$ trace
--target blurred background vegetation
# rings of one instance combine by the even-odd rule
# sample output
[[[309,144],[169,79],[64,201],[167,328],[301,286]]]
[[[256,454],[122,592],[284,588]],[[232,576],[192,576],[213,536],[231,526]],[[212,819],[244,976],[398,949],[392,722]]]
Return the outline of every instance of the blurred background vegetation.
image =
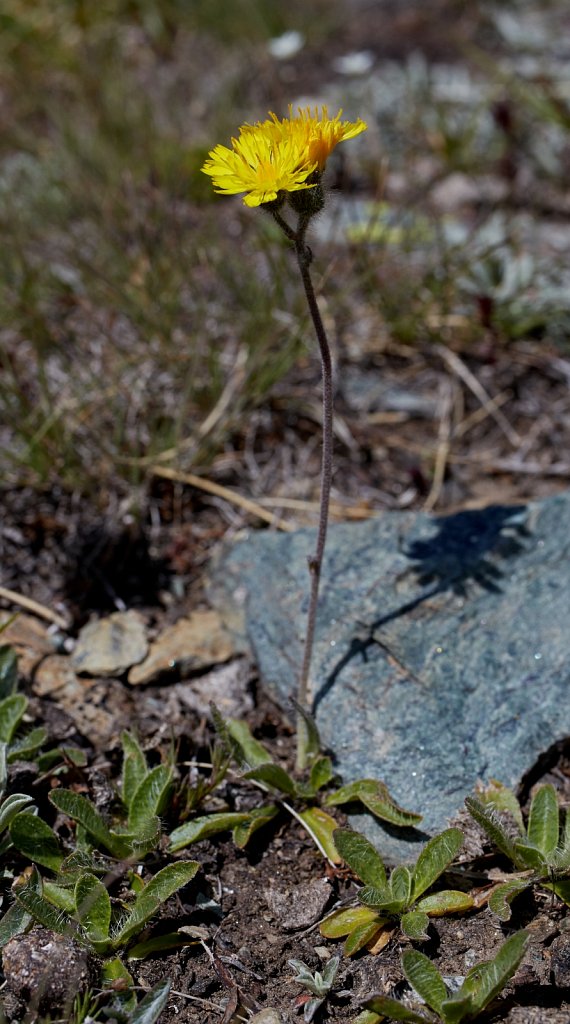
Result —
[[[567,216],[570,120],[569,55],[559,53],[563,3],[438,0],[425,4],[347,0],[54,0],[4,0],[0,14],[0,430],[3,485],[71,490],[104,507],[112,498],[137,504],[155,465],[239,481],[236,458],[247,464],[253,410],[281,409],[279,421],[255,420],[270,450],[296,427],[284,407],[318,421],[318,373],[308,321],[286,246],[264,215],[215,194],[200,168],[209,147],[228,140],[242,122],[265,117],[269,108],[285,114],[289,102],[323,103],[369,121],[369,131],[330,168],[331,208],[315,231],[315,267],[338,360],[375,368],[391,347],[459,344],[464,352],[503,351],[514,342],[536,338],[566,352],[570,327],[567,261],[570,243],[560,224]]]

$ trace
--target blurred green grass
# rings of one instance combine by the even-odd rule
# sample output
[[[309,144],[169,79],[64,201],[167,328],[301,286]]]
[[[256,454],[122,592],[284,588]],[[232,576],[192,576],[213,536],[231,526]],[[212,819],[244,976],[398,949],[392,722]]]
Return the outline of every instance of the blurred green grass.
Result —
[[[3,242],[0,252],[0,417],[4,424],[2,465],[4,481],[62,485],[88,494],[139,483],[154,456],[185,441],[180,469],[206,465],[299,355],[306,316],[292,278],[285,248],[262,217],[253,225],[236,203],[224,210],[200,169],[208,148],[235,128],[238,99],[248,87],[248,50],[286,28],[307,26],[305,4],[274,5],[255,0],[227,4],[213,0],[127,0],[94,4],[77,0],[6,0],[0,14],[0,220]],[[205,436],[199,429],[231,384],[237,359],[240,366],[238,385]]]

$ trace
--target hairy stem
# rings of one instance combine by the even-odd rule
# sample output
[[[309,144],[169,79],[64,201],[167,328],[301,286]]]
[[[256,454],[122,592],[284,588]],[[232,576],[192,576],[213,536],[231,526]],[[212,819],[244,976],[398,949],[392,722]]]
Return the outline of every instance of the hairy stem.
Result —
[[[332,478],[333,452],[333,391],[331,354],[325,330],[317,303],[309,267],[311,259],[311,254],[304,241],[304,232],[300,226],[295,242],[297,260],[320,351],[322,372],[323,398],[323,445],[322,452],[319,520],[315,552],[309,559],[309,569],[311,581],[310,596],[302,666],[297,697],[300,704],[307,709],[309,701],[309,679],[315,631],[321,569],[326,539]]]

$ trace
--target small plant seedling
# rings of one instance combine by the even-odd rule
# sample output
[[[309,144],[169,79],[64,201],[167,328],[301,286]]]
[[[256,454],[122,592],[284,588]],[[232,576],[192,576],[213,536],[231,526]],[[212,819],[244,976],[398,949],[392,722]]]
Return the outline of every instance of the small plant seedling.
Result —
[[[312,994],[312,998],[308,998],[303,1005],[303,1019],[308,1024],[313,1020],[317,1011],[321,1006],[331,991],[334,983],[340,962],[340,957],[331,957],[322,971],[311,972],[309,968],[303,961],[296,959],[291,959],[287,962],[297,973],[293,980],[307,989]]]
[[[402,954],[402,966],[405,977],[425,1005],[413,1009],[398,1000],[380,995],[368,1000],[366,1006],[370,1017],[362,1019],[362,1024],[372,1024],[385,1019],[413,1024],[458,1024],[465,1020],[475,1020],[495,997],[499,994],[516,971],[524,955],[529,939],[526,931],[520,931],[507,938],[492,961],[485,961],[471,968],[461,986],[456,992],[450,994],[441,975],[433,963],[423,954],[416,950],[408,950]]]
[[[537,788],[532,798],[526,828],[517,798],[511,790],[495,782],[482,794],[482,798],[468,797],[465,802],[470,813],[499,851],[511,861],[517,873],[495,888],[489,898],[488,906],[503,922],[511,918],[511,903],[521,893],[537,883],[553,892],[570,906],[570,827],[570,814],[560,811],[555,788],[549,783]]]
[[[327,939],[347,936],[344,948],[346,955],[353,955],[365,946],[381,948],[381,934],[392,933],[396,921],[409,938],[419,941],[427,940],[428,917],[469,910],[473,905],[472,897],[462,891],[444,890],[428,896],[424,895],[456,857],[463,842],[463,835],[459,829],[451,828],[436,836],[427,843],[413,867],[397,866],[388,879],[384,864],[374,846],[360,833],[347,829],[339,829],[334,834],[335,844],[343,859],[364,884],[358,895],[360,906],[336,910],[323,921],[320,927],[321,932]]]
[[[107,888],[94,874],[85,871],[79,874],[72,891],[60,890],[56,885],[46,889],[37,869],[33,868],[29,877],[14,884],[13,891],[17,902],[33,919],[54,931],[63,934],[75,933],[99,955],[110,956],[117,951],[128,947],[154,916],[162,904],[193,879],[200,867],[197,861],[181,861],[166,866],[159,871],[145,884],[136,875],[137,885],[134,901],[126,911],[116,915]],[[58,899],[59,906],[54,905],[53,899]]]
[[[56,809],[75,821],[80,828],[77,833],[86,849],[100,848],[118,860],[132,858],[139,860],[158,847],[161,835],[160,817],[167,805],[172,786],[173,772],[171,766],[162,764],[150,769],[140,745],[130,733],[124,731],[122,738],[124,756],[121,784],[121,797],[127,819],[111,828],[89,799],[71,790],[61,788],[53,790],[49,798]],[[46,863],[36,857],[36,863]],[[32,824],[28,823],[33,833]]]
[[[404,827],[418,824],[422,816],[398,807],[381,781],[360,780],[322,796],[322,791],[335,780],[331,759],[322,753],[319,734],[313,717],[295,702],[296,710],[304,725],[307,768],[300,780],[274,761],[266,747],[253,737],[247,723],[234,719],[224,720],[214,706],[212,710],[214,722],[222,743],[239,768],[242,779],[249,780],[269,795],[272,801],[250,812],[211,814],[193,819],[173,831],[170,836],[170,850],[174,852],[211,835],[231,829],[235,843],[240,848],[244,847],[256,830],[273,819],[282,807],[299,820],[323,854],[334,864],[341,862],[332,837],[338,823],[324,808],[359,800],[379,818]],[[289,801],[303,803],[302,809],[296,810]]]

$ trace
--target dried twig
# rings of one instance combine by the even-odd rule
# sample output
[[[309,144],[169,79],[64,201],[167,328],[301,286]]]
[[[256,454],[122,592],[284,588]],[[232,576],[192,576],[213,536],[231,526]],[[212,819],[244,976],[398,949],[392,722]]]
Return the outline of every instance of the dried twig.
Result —
[[[475,396],[488,411],[509,441],[515,447],[521,443],[521,437],[511,425],[500,409],[496,407],[493,399],[457,354],[443,345],[436,345],[435,349],[452,372],[456,374],[469,388]]]
[[[65,618],[44,605],[30,598],[20,594],[8,588],[0,586],[0,598],[29,611],[39,617],[56,625],[61,629],[65,631],[69,630],[69,623]]]
[[[225,487],[210,480],[202,478],[193,474],[181,472],[170,468],[153,465],[150,469],[153,475],[180,483],[184,483],[210,494],[215,495],[241,508],[282,531],[292,532],[295,528],[293,525],[269,512],[258,503],[246,497],[231,489]]]

